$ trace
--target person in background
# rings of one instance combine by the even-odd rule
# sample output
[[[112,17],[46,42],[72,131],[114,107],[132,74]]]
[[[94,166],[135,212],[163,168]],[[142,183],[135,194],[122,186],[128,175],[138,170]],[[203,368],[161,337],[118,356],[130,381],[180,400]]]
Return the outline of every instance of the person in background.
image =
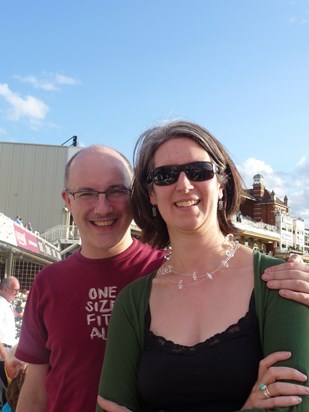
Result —
[[[0,350],[0,355],[2,360],[5,360],[6,350],[17,344],[16,333],[15,317],[12,303],[16,296],[19,292],[20,288],[19,280],[14,276],[10,276],[3,279],[0,284]]]
[[[70,211],[79,230],[82,243],[81,250],[74,254],[64,261],[49,266],[37,275],[28,298],[23,319],[23,325],[17,356],[30,363],[17,408],[18,412],[34,412],[68,410],[76,412],[94,412],[96,405],[97,391],[104,352],[110,315],[118,292],[127,284],[140,276],[150,273],[161,265],[163,258],[163,253],[131,238],[130,225],[132,217],[130,207],[131,184],[133,173],[131,166],[127,160],[115,150],[102,146],[93,146],[81,150],[68,162],[65,172],[65,189],[62,194],[67,207]],[[303,264],[294,264],[299,267],[298,276],[302,273]],[[288,272],[295,272],[285,263]]]
[[[11,381],[18,373],[20,370],[24,369],[26,365],[15,357],[16,345],[14,347],[10,348],[6,354],[6,358],[5,361],[0,361],[0,388],[1,392],[0,399],[0,411],[7,400],[6,393],[8,385]]]
[[[131,188],[133,173],[131,166],[126,158],[113,149],[103,146],[94,146],[80,150],[68,163],[65,172],[64,190],[62,196],[79,230],[81,239],[81,249],[63,261],[50,265],[37,274],[29,294],[24,313],[21,334],[16,356],[28,364],[26,378],[19,398],[17,412],[52,412],[56,411],[94,412],[96,405],[97,391],[101,367],[103,359],[110,315],[118,292],[131,281],[151,272],[162,263],[163,252],[143,244],[131,236],[130,225],[132,218],[130,207]]]
[[[20,392],[25,379],[26,373],[26,367],[23,369],[19,370],[18,374],[12,379],[8,386],[7,391],[7,401],[3,407],[2,412],[15,412],[16,410],[17,404],[19,397]]]
[[[235,239],[239,232],[232,222],[232,217],[238,212],[241,200],[242,184],[238,171],[222,144],[203,127],[186,121],[173,121],[143,132],[136,146],[135,179],[133,185],[132,208],[134,221],[141,228],[143,241],[160,248],[170,247],[171,252],[159,269],[129,285],[118,295],[110,321],[108,339],[101,377],[99,405],[106,411],[180,412],[197,411],[226,412],[242,410],[289,410],[307,412],[309,408],[309,393],[307,378],[309,371],[309,352],[304,344],[309,338],[309,315],[307,307],[281,298],[277,291],[269,290],[261,278],[265,268],[280,264],[281,260],[270,257],[239,244]]]
[[[27,227],[25,228],[29,231],[33,231],[33,230],[31,222],[28,222],[25,227]]]
[[[14,222],[21,226],[23,226],[23,219],[18,215],[17,215],[14,220]]]

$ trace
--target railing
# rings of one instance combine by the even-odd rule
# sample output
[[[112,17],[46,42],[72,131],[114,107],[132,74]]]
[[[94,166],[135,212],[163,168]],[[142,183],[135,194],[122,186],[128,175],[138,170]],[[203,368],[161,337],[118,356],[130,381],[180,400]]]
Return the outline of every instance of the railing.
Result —
[[[49,229],[43,233],[41,233],[41,237],[53,244],[66,243],[75,243],[80,242],[80,236],[78,228],[74,225],[59,225]]]
[[[264,222],[258,222],[252,220],[252,219],[242,216],[235,217],[232,219],[234,223],[239,223],[260,229],[264,229],[273,232],[278,232],[277,227],[273,225],[268,224]]]
[[[37,231],[33,232],[28,230],[23,226],[18,224],[4,214],[0,213],[0,244],[2,249],[12,249],[12,247],[26,251],[36,255],[41,255],[49,258],[53,260],[60,260],[60,255],[58,247],[56,247],[54,243],[49,241],[47,238],[43,238]]]
[[[59,225],[49,229],[40,235],[40,236],[48,241],[53,244],[66,243],[66,244],[71,243],[80,243],[80,235],[77,226],[73,225]],[[141,231],[137,226],[133,220],[131,223],[131,228],[132,232],[136,234]]]

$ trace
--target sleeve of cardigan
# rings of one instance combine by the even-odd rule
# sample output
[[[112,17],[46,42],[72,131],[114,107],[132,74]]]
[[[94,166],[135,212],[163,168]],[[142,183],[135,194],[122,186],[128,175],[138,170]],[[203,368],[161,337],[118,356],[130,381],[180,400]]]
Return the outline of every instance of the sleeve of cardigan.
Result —
[[[136,412],[142,411],[137,390],[137,377],[138,365],[141,351],[143,347],[145,311],[146,300],[145,281],[146,277],[132,283],[121,291],[116,300],[113,310],[109,326],[107,343],[101,375],[99,387],[99,394],[105,398]],[[97,412],[102,411],[101,407],[97,406]]]
[[[287,366],[295,368],[309,376],[309,308],[299,303],[282,298],[277,291],[268,289],[260,277],[266,267],[272,265],[281,263],[280,260],[276,260],[262,255],[256,256],[256,263],[260,270],[255,271],[256,280],[255,285],[257,312],[260,324],[262,348],[265,356],[276,351],[289,351],[293,354],[290,359],[284,362],[280,362],[277,366]],[[287,408],[276,408],[275,411],[280,412],[309,412],[309,396],[302,396],[302,403],[296,406]],[[260,409],[252,409],[249,411],[265,411]],[[308,387],[308,381],[304,384]]]

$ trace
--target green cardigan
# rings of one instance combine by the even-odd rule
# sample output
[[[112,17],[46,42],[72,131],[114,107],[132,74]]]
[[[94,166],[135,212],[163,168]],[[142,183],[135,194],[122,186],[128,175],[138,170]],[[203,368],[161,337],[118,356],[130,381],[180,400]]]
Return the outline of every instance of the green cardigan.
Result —
[[[136,378],[140,356],[144,346],[144,334],[145,315],[149,302],[152,280],[156,273],[152,274],[135,281],[122,290],[118,296],[113,310],[109,327],[106,351],[99,388],[99,394],[106,398],[126,407],[134,412],[140,412],[145,410],[139,401]],[[303,305],[280,297],[277,291],[268,289],[265,282],[261,279],[261,275],[267,267],[282,263],[282,261],[256,252],[254,256],[254,265],[255,279],[254,286],[256,310],[259,321],[260,336],[264,355],[283,350],[292,352],[292,358],[280,363],[299,370],[309,376],[309,308]],[[301,405],[288,408],[277,408],[276,411],[303,412],[309,412],[309,396],[305,396]],[[251,409],[251,411],[267,411],[263,409]],[[97,407],[97,412],[102,411],[101,407]]]

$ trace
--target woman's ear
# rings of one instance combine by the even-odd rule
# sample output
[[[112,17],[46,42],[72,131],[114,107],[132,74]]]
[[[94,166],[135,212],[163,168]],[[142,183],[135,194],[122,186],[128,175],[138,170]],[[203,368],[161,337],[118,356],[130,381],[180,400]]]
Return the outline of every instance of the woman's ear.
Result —
[[[150,202],[152,205],[156,205],[157,204],[155,192],[154,194],[153,186],[149,191],[149,198]]]
[[[218,200],[222,200],[224,195],[224,183],[219,183],[218,198]]]

